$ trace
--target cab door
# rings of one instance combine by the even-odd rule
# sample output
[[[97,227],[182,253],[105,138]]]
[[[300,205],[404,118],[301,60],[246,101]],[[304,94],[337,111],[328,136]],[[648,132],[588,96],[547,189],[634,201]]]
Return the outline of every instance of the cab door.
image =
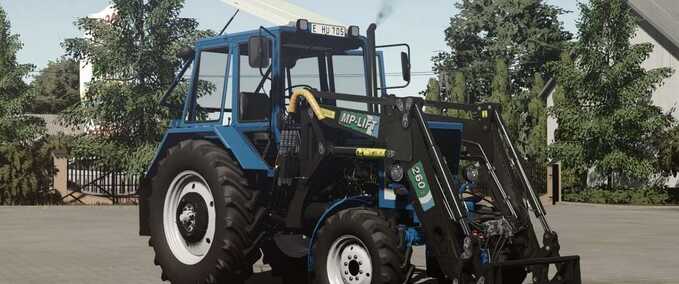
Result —
[[[249,63],[249,38],[243,38],[234,45],[237,51],[234,61],[234,105],[238,106],[233,110],[233,124],[237,131],[247,139],[263,160],[272,166],[276,151],[275,115],[278,110],[278,106],[275,102],[282,92],[281,87],[278,83],[280,80],[277,56],[271,56],[271,61],[268,67],[262,68],[251,67]],[[275,42],[274,38],[270,38],[268,50],[275,53],[274,46]]]
[[[232,60],[232,49],[225,43],[206,46],[200,46],[196,48],[196,57],[193,70],[193,80],[190,85],[189,96],[189,101],[184,111],[184,118],[183,125],[189,127],[200,127],[214,125],[222,125],[230,123],[232,110],[231,108],[232,94],[230,75],[229,71]]]

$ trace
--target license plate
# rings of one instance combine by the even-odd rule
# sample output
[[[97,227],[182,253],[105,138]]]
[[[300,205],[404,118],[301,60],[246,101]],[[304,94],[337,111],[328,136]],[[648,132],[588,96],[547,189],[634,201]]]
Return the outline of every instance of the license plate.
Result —
[[[325,35],[340,37],[345,37],[347,31],[346,27],[340,26],[323,24],[315,23],[310,23],[310,27],[311,33]]]

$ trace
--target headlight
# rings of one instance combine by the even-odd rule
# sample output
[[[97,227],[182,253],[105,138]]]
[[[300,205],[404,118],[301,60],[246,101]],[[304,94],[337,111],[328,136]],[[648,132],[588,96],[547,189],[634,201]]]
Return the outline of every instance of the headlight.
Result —
[[[348,30],[349,32],[348,34],[352,37],[356,37],[360,36],[360,31],[358,26],[349,26]]]
[[[404,171],[400,164],[395,164],[391,166],[389,170],[389,176],[392,181],[399,182],[403,179],[404,175]]]
[[[464,173],[464,178],[468,181],[474,183],[478,182],[479,174],[479,170],[478,166],[472,165],[467,167],[466,166]]]
[[[298,30],[303,31],[308,31],[309,29],[309,21],[306,19],[298,19],[296,23],[296,26]]]

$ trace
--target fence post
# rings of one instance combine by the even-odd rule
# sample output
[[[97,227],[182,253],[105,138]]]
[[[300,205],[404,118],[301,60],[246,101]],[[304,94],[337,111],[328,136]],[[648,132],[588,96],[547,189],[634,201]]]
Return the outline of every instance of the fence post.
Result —
[[[113,205],[116,205],[117,203],[117,191],[118,187],[117,182],[117,172],[115,171],[113,172],[112,173],[112,180],[111,182],[112,186],[110,190],[112,195],[112,201]]]
[[[60,194],[63,197],[68,195],[68,172],[67,153],[64,151],[55,151],[52,153],[54,168],[55,170],[53,176],[53,186],[56,192]]]

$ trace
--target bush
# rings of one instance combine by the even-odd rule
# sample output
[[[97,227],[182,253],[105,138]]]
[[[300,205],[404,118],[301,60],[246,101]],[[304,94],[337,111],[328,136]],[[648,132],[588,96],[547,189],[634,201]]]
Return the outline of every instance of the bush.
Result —
[[[652,205],[668,204],[670,197],[666,188],[656,187],[627,188],[623,187],[610,189],[599,187],[594,187],[581,190],[567,190],[563,195],[563,200],[565,201],[591,203],[614,204]]]

